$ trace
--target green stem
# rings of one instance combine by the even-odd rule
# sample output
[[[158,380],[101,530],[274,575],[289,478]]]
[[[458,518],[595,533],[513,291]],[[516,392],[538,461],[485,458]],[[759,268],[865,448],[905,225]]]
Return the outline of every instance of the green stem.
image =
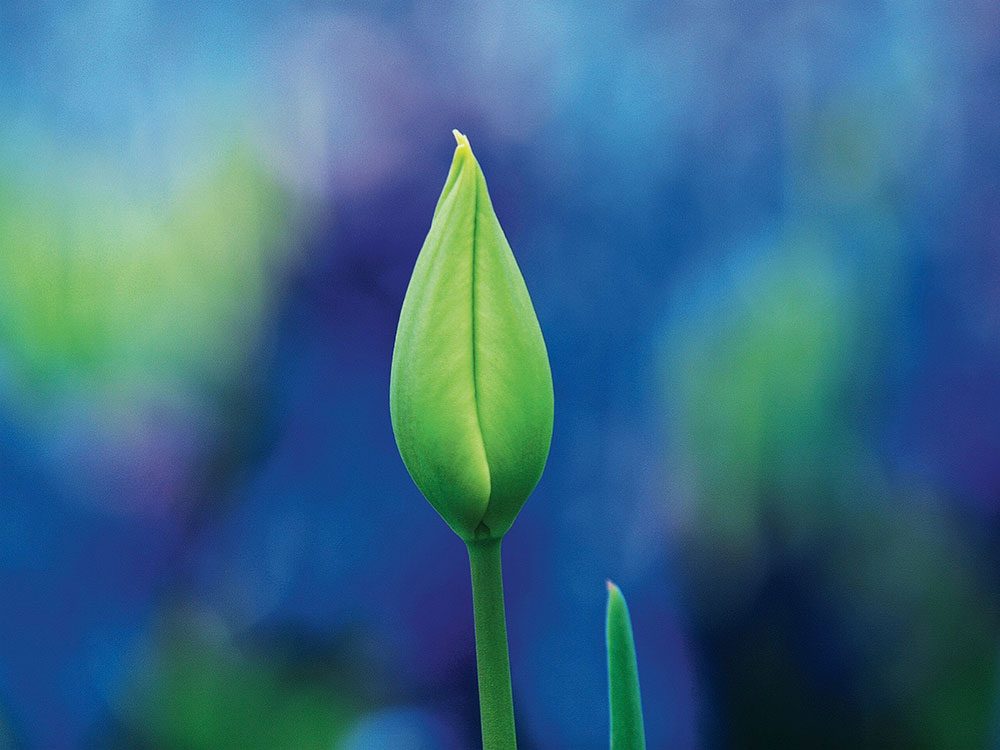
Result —
[[[477,665],[483,750],[516,750],[516,740],[501,569],[500,539],[488,539],[468,543],[472,583]]]

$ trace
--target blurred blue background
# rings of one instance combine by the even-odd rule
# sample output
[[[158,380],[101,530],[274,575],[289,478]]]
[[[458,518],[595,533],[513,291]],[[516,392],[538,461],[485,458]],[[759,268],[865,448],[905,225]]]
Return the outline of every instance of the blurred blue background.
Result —
[[[0,748],[247,748],[446,749],[478,746],[471,595],[464,549],[413,486],[395,450],[387,410],[389,359],[402,296],[450,162],[453,126],[470,135],[546,334],[556,387],[556,427],[548,469],[504,545],[514,693],[523,750],[607,748],[603,581],[618,581],[632,604],[650,748],[988,748],[1000,738],[1000,15],[995,0],[921,2],[679,0],[668,3],[163,2],[159,0],[6,0],[0,17]]]

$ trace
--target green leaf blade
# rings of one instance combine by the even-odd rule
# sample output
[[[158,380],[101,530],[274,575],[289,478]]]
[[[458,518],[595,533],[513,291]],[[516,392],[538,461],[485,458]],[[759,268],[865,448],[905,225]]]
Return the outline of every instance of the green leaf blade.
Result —
[[[610,711],[610,750],[646,750],[640,688],[632,627],[627,604],[619,588],[609,580],[607,584],[608,592],[606,630],[608,661]]]

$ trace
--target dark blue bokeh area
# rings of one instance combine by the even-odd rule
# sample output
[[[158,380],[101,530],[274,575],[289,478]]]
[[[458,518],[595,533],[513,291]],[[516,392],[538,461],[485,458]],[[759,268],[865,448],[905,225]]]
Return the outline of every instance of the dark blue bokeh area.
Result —
[[[994,2],[774,3],[281,3],[78,2],[5,4],[0,11],[0,616],[0,748],[475,748],[479,742],[471,600],[464,548],[412,485],[395,448],[388,415],[389,366],[399,307],[451,159],[453,126],[469,135],[538,313],[551,358],[556,398],[555,434],[546,473],[504,544],[508,624],[521,748],[589,750],[608,746],[603,630],[605,579],[617,581],[631,603],[650,748],[987,748],[997,743],[1000,607],[1000,11]]]

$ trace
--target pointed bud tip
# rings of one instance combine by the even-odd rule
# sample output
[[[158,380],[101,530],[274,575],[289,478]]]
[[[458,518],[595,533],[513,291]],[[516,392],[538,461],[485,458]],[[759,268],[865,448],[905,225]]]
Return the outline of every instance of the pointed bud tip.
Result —
[[[466,148],[471,152],[471,146],[467,137],[457,129],[453,129],[452,133],[455,138],[457,145],[457,149]]]
[[[620,591],[616,584],[609,579],[607,579],[606,584],[609,595]]]

